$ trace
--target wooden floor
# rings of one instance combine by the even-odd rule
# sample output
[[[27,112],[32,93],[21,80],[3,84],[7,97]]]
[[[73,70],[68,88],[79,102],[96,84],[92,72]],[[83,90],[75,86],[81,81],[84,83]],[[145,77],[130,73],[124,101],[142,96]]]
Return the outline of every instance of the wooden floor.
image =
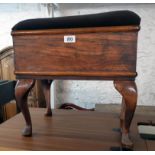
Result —
[[[0,125],[0,150],[117,150],[120,146],[120,132],[118,131],[119,127],[119,114],[117,113],[96,112],[65,110],[55,110],[53,113],[53,117],[44,117],[45,109],[35,109],[31,109],[31,113],[33,124],[33,137],[21,137],[21,131],[24,126],[23,115],[19,114]],[[154,119],[155,120],[152,116],[146,114],[146,116],[140,114],[136,114],[132,124],[131,131],[131,137],[134,143],[134,150],[155,150],[155,141],[148,141],[141,139],[138,133],[137,128],[137,122],[142,121],[146,121]]]

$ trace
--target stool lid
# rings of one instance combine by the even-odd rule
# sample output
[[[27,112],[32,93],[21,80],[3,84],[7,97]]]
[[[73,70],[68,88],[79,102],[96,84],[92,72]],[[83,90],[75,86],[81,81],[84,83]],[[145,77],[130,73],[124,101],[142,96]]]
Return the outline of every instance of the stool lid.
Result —
[[[55,29],[76,28],[93,27],[98,27],[117,26],[122,26],[135,25],[139,25],[141,20],[139,16],[135,13],[131,11],[126,10],[122,10],[120,11],[115,11],[102,13],[94,14],[83,15],[73,16],[60,17],[52,18],[44,18],[30,19],[22,21],[16,24],[12,29],[13,31],[20,30],[36,30]]]

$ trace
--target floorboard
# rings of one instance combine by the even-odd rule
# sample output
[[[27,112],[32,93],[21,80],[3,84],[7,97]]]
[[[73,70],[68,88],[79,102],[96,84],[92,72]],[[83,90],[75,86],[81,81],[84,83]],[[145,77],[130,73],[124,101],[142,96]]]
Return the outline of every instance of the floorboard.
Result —
[[[119,118],[119,114],[117,113],[89,111],[62,110],[53,110],[53,117],[44,117],[45,109],[43,108],[31,108],[30,110],[32,118],[33,126],[33,137],[21,137],[21,131],[25,124],[23,117],[21,113],[10,119],[0,125],[0,150],[102,150],[111,150],[111,148],[119,148],[120,146]],[[137,122],[142,121],[146,121],[152,119],[152,116],[148,116],[140,114],[136,114],[133,121],[131,128],[131,138],[133,139],[134,145],[133,150],[154,150],[155,142],[150,141],[146,141],[140,138],[137,127]]]

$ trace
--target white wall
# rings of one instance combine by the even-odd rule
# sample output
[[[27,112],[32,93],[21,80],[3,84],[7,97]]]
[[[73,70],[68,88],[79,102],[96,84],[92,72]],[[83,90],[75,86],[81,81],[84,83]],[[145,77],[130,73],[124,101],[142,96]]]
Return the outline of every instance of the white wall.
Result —
[[[12,39],[10,34],[11,32],[11,28],[17,23],[22,20],[33,18],[46,17],[50,16],[49,15],[47,8],[47,6],[42,4],[20,4],[20,3],[18,4],[0,3],[0,38],[0,50],[5,47],[11,45],[12,45]]]
[[[138,105],[155,105],[155,47],[155,4],[59,4],[58,10],[55,10],[55,16],[64,16],[82,14],[96,13],[117,10],[123,10],[127,9],[136,12],[142,18],[141,25],[141,29],[139,33],[138,46],[138,53],[137,68],[138,76],[136,80],[137,85],[139,94],[138,101]],[[111,81],[55,81],[56,89],[56,102],[57,104],[66,102],[70,102],[75,103],[81,106],[89,108],[94,107],[96,103],[101,103],[105,104],[112,103],[121,103],[121,98],[117,91],[115,90]]]

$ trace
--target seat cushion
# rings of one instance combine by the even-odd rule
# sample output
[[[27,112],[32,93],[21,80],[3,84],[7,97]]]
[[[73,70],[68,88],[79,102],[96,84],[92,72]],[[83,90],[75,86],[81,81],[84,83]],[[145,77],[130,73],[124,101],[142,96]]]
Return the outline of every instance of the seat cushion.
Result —
[[[46,18],[30,19],[22,21],[16,24],[12,29],[13,31],[18,30],[34,30],[53,29],[57,29],[74,28],[93,27],[97,27],[116,26],[120,26],[135,25],[139,25],[140,23],[140,17],[135,13],[131,11],[126,10],[122,10],[120,11],[115,11],[102,13],[85,15],[72,16],[62,17],[50,18]]]

